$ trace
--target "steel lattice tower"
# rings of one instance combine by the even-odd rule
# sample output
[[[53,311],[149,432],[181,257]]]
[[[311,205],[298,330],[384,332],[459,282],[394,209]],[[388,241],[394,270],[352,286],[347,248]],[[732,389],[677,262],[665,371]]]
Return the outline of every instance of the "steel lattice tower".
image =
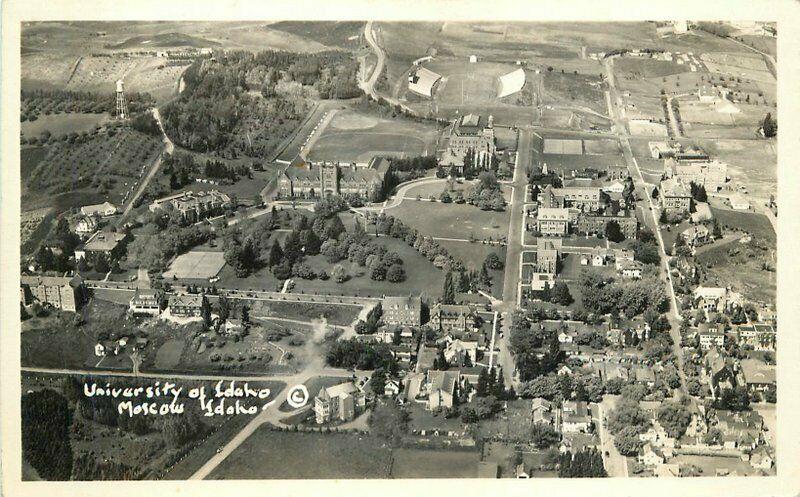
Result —
[[[128,111],[126,101],[124,95],[123,81],[119,79],[116,83],[116,114],[118,119],[125,119],[128,115]]]

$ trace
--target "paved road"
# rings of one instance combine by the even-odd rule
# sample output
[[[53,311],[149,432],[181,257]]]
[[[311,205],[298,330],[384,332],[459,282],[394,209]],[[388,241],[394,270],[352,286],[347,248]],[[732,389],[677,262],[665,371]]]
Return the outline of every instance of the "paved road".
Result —
[[[397,190],[396,194],[384,202],[379,204],[352,209],[362,215],[368,212],[381,212],[399,206],[406,198],[406,193],[411,189],[417,186],[439,182],[445,183],[448,180],[434,177],[425,177],[409,181],[402,184]]]
[[[624,106],[616,87],[613,69],[613,58],[608,58],[604,62],[611,99],[614,109],[614,129],[618,137],[625,160],[632,178],[639,188],[639,195],[646,200],[650,213],[652,226],[658,242],[661,260],[660,269],[660,278],[665,282],[671,306],[670,312],[666,314],[671,326],[670,332],[673,342],[673,351],[678,361],[678,371],[681,382],[681,392],[686,393],[686,379],[683,369],[684,360],[679,327],[681,318],[678,311],[677,301],[674,290],[674,283],[668,266],[669,258],[666,253],[663,239],[658,228],[658,215],[660,211],[658,206],[652,199],[652,188],[645,182],[640,169],[631,149],[626,123],[622,117],[622,110]]]
[[[378,59],[374,69],[368,80],[360,82],[359,85],[363,91],[369,95],[376,101],[382,97],[392,105],[399,106],[406,111],[415,114],[415,111],[395,98],[388,96],[380,96],[375,88],[378,79],[383,72],[385,65],[386,55],[384,51],[377,42],[375,38],[375,34],[373,28],[373,21],[368,21],[365,25],[364,31],[365,39],[375,53]]]
[[[264,423],[279,424],[284,419],[308,408],[309,407],[299,408],[291,412],[280,412],[279,407],[287,398],[288,394],[294,385],[300,385],[316,376],[331,376],[350,377],[355,373],[345,370],[338,370],[324,367],[324,359],[318,353],[316,358],[302,371],[283,379],[287,384],[287,388],[280,392],[276,400],[257,415],[238,433],[195,473],[189,478],[193,480],[203,480]],[[313,402],[314,392],[309,392],[309,402]]]
[[[521,129],[517,156],[512,183],[513,187],[511,201],[508,207],[511,213],[509,232],[507,240],[507,257],[505,267],[503,294],[503,302],[497,307],[502,313],[503,320],[501,329],[503,336],[497,340],[498,354],[498,364],[502,367],[505,381],[507,386],[513,385],[518,391],[519,384],[514,382],[514,361],[508,345],[508,340],[510,335],[511,317],[512,312],[519,307],[519,297],[521,266],[522,240],[524,225],[524,208],[527,180],[527,167],[531,163],[533,139],[533,131],[529,129]]]
[[[159,109],[156,107],[152,109],[153,115],[163,135],[164,149],[163,153],[155,160],[150,170],[140,183],[135,193],[129,200],[118,222],[119,226],[124,221],[152,179],[160,168],[164,154],[172,155],[174,148],[174,144],[165,133],[160,116]]]
[[[621,455],[616,448],[613,442],[613,438],[607,429],[605,421],[609,411],[615,406],[615,399],[611,396],[605,396],[602,402],[597,404],[597,412],[594,418],[601,444],[600,450],[604,461],[604,465],[609,477],[629,477],[626,457]]]

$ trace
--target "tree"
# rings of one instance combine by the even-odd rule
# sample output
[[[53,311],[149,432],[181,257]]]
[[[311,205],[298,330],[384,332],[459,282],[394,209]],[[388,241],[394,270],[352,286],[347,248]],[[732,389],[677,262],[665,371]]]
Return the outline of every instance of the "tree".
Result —
[[[453,281],[453,276],[451,271],[448,271],[445,276],[443,287],[442,302],[444,304],[455,304],[455,289]]]
[[[228,299],[225,295],[220,295],[218,302],[218,311],[219,319],[223,322],[227,320],[230,315],[231,308],[230,303]]]
[[[625,426],[614,435],[614,442],[615,446],[620,453],[625,456],[636,456],[641,448],[643,444],[639,437],[640,432],[634,426]]]
[[[371,377],[370,384],[371,389],[373,393],[377,396],[383,396],[385,392],[385,388],[386,382],[385,372],[381,369],[377,369]]]
[[[384,439],[393,445],[398,445],[408,430],[408,424],[410,417],[403,407],[392,401],[386,401],[376,406],[368,420],[369,429],[372,434]]]
[[[276,266],[282,262],[284,258],[284,254],[282,249],[278,240],[275,240],[271,247],[268,258],[268,265],[271,269]]]
[[[51,389],[45,389],[22,395],[21,408],[22,454],[24,458],[38,472],[39,476],[45,480],[69,480],[73,467],[73,455],[70,440],[70,424],[71,420],[70,409],[65,398],[57,392]]]
[[[765,137],[770,138],[776,136],[778,127],[776,120],[772,118],[771,113],[767,113],[762,123],[762,129]]]
[[[543,450],[556,444],[560,441],[560,437],[558,433],[551,425],[543,423],[535,423],[531,430],[531,441],[538,449]]]
[[[403,282],[406,278],[406,274],[403,266],[398,264],[394,264],[387,270],[386,279],[391,282]]]
[[[338,283],[342,283],[347,280],[348,276],[344,268],[341,264],[335,264],[331,270],[331,278]]]
[[[574,302],[573,298],[566,283],[562,281],[559,281],[555,283],[551,292],[551,302],[554,303],[565,306],[568,306]]]
[[[504,263],[497,253],[491,251],[486,257],[484,261],[484,265],[493,270],[500,270],[504,268]]]
[[[691,421],[692,416],[688,409],[684,404],[675,402],[664,402],[659,408],[657,414],[659,422],[664,428],[669,436],[676,439],[683,436]]]
[[[605,236],[609,241],[617,243],[621,242],[625,240],[625,236],[622,231],[618,222],[613,220],[606,223],[605,232]]]
[[[645,412],[640,407],[637,400],[630,400],[624,397],[625,388],[623,388],[623,397],[618,403],[615,409],[610,412],[608,419],[608,426],[612,433],[618,433],[624,428],[628,427],[637,430],[637,434],[644,432],[650,423],[649,418]]]

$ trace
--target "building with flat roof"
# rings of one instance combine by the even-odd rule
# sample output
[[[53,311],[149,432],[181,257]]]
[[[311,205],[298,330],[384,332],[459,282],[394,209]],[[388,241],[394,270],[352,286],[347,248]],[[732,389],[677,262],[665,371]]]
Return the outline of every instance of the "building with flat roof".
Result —
[[[729,180],[727,164],[717,160],[709,161],[698,161],[694,160],[688,161],[678,160],[671,158],[665,159],[665,175],[669,178],[673,178],[685,185],[692,183],[704,186],[708,192],[713,192],[720,191],[726,187]]]
[[[543,273],[556,274],[557,272],[559,255],[556,246],[549,240],[542,240],[537,244],[536,259],[536,272]]]

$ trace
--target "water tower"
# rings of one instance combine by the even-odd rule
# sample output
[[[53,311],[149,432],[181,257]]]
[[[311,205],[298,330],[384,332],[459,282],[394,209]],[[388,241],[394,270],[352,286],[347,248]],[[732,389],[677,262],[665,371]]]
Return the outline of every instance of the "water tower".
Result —
[[[125,119],[128,115],[128,111],[126,101],[124,95],[124,86],[122,80],[118,80],[116,83],[116,113],[118,119]]]

